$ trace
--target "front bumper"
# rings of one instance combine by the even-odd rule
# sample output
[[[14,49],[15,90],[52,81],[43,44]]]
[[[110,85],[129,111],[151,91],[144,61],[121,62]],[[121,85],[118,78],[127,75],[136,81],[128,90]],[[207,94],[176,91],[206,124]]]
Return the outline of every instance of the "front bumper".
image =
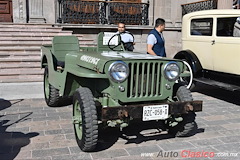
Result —
[[[106,107],[102,108],[102,121],[114,120],[121,119],[130,118],[130,117],[134,119],[142,119],[143,115],[143,108],[144,106],[153,105],[162,105],[160,104],[141,104],[137,105],[133,105],[114,107]],[[162,104],[168,104],[169,106],[168,115],[177,115],[186,114],[191,111],[195,112],[199,112],[202,111],[202,101],[188,101],[184,102],[180,102],[164,103]]]

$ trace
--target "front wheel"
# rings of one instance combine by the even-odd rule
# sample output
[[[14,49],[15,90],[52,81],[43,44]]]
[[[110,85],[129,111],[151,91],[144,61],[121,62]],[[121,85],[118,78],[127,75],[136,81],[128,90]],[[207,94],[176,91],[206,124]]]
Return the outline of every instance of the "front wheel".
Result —
[[[173,116],[166,121],[168,130],[168,133],[174,136],[179,137],[183,137],[190,136],[195,134],[197,129],[197,125],[195,121],[195,119],[196,115],[195,112],[188,112],[188,114],[185,114],[180,117]],[[187,101],[192,101],[193,99],[190,90],[185,87],[187,86],[181,86],[177,89],[176,93],[176,97],[177,101],[182,101],[180,102]],[[177,119],[181,119],[183,120],[179,122],[175,121]],[[177,122],[177,125],[171,125],[175,123],[176,124]]]
[[[82,88],[77,89],[73,97],[73,111],[74,129],[75,135],[78,145],[82,151],[92,151],[96,148],[98,137],[98,129],[97,116],[97,112],[95,104],[92,93],[90,89],[82,87]]]

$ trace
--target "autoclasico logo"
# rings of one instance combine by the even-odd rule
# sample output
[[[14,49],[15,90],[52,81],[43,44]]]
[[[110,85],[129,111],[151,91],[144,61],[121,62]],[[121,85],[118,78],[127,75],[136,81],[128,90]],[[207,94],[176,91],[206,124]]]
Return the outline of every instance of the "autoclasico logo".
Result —
[[[237,153],[219,152],[219,153],[203,151],[193,151],[189,150],[175,151],[164,151],[160,150],[157,154],[156,156],[156,153],[141,153],[141,157],[153,157],[155,156],[161,158],[169,158],[173,159],[178,157],[187,158],[204,158],[221,157],[238,157],[239,155],[238,151]]]
[[[204,152],[206,151],[198,152],[193,152],[189,150],[185,150],[181,151],[181,157],[187,158],[194,157],[214,157],[215,155],[215,153],[213,152]]]
[[[179,152],[168,151],[170,152],[163,152],[162,150],[158,153],[157,157],[167,157],[174,158],[179,157],[180,154],[180,157],[187,158],[198,158],[205,157],[205,158],[209,157],[211,158],[215,156],[215,153],[213,152],[208,152],[204,151],[198,152],[187,150],[182,150],[179,154]]]

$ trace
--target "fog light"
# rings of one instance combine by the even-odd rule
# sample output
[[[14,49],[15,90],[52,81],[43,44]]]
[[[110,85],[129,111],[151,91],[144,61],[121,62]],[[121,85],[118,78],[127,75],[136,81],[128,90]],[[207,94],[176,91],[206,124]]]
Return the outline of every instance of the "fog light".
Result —
[[[167,90],[170,90],[171,88],[172,87],[168,84],[165,85],[165,86]]]
[[[126,89],[122,86],[119,86],[119,90],[122,92],[126,91],[124,90]]]

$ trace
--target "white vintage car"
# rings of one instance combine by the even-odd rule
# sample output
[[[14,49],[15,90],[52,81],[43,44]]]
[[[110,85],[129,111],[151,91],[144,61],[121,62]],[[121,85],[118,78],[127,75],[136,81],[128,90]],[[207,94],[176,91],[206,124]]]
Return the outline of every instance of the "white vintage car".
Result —
[[[240,10],[235,10],[214,10],[200,11],[187,14],[183,17],[182,32],[182,50],[176,54],[174,58],[179,59],[183,59],[189,63],[191,67],[190,69],[193,73],[193,82],[199,82],[223,88],[234,91],[236,90],[240,90]]]

